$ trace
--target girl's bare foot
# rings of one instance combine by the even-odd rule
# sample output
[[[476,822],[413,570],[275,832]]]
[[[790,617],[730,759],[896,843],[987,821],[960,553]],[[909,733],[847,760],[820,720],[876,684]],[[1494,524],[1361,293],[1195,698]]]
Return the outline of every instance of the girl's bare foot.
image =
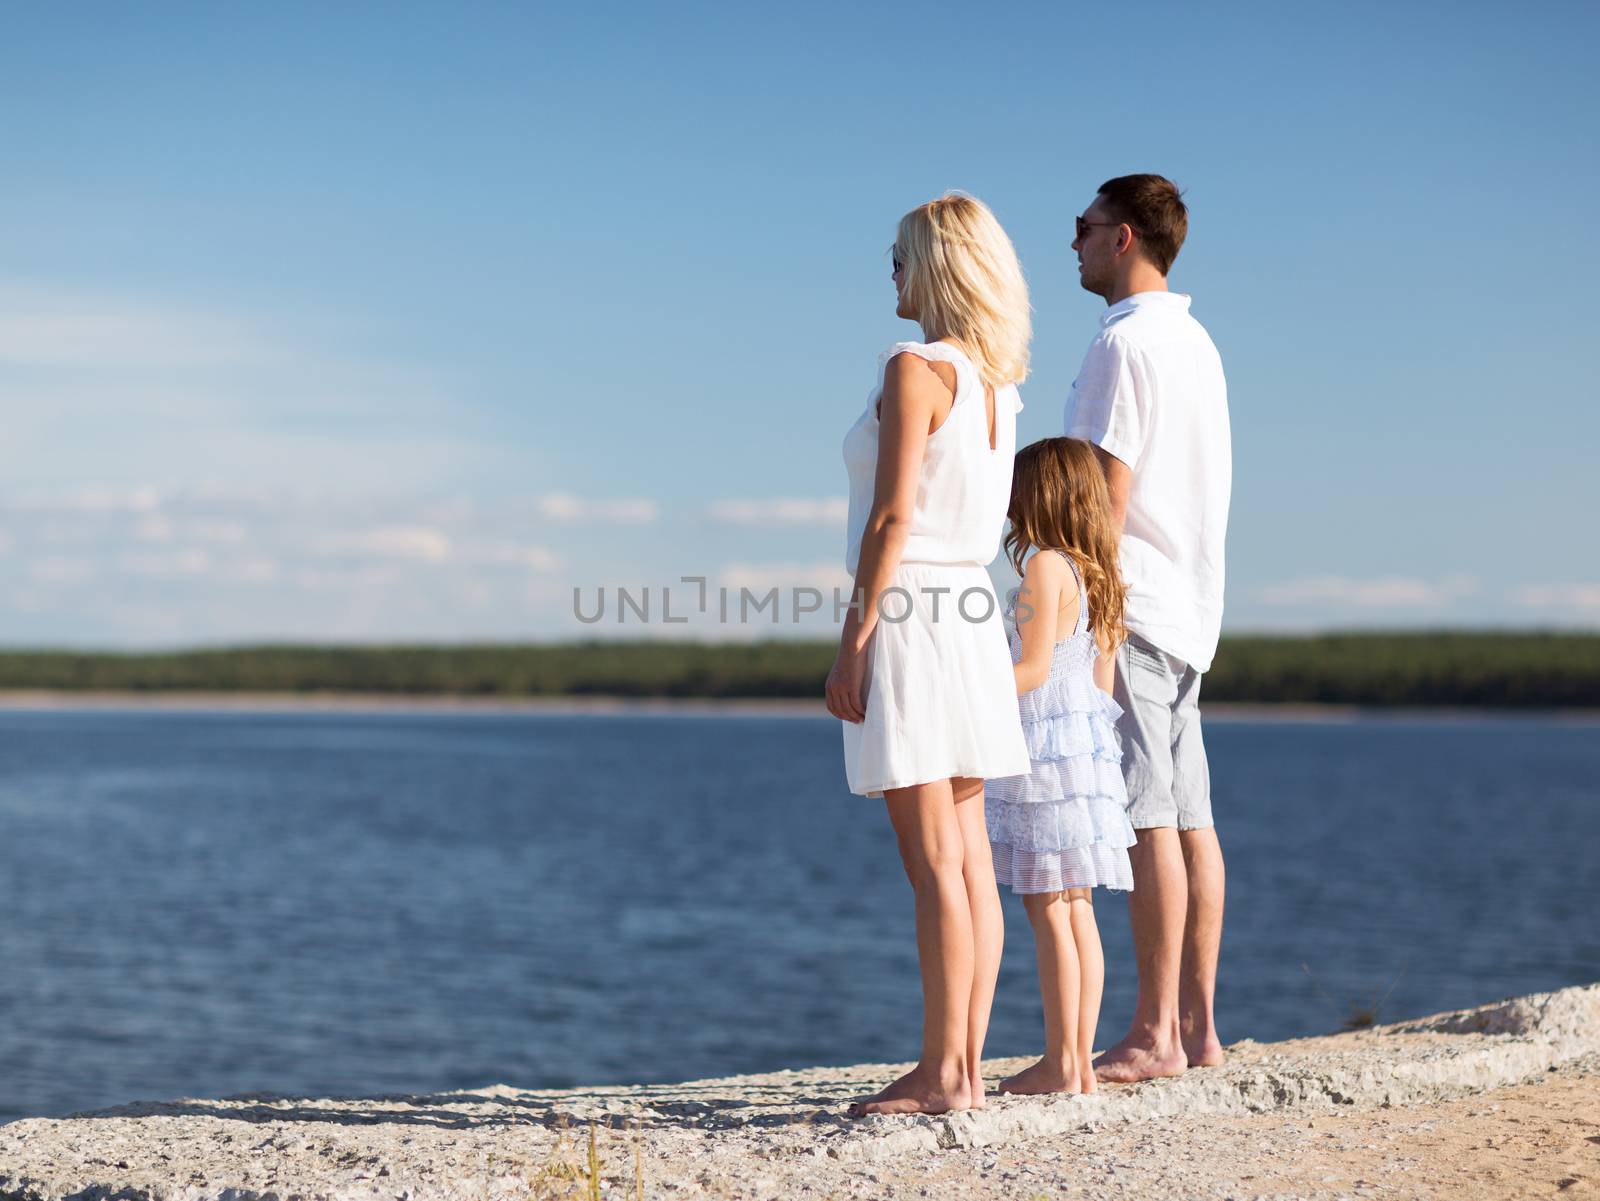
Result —
[[[1005,1093],[1027,1095],[1080,1091],[1078,1081],[1079,1074],[1075,1066],[1065,1068],[1042,1057],[1037,1063],[1010,1077],[1003,1079],[999,1085],[999,1091]]]
[[[874,1114],[938,1114],[971,1108],[971,1087],[969,1079],[964,1075],[943,1080],[935,1073],[925,1071],[919,1066],[873,1095],[854,1102],[847,1111],[850,1117],[859,1117]]]

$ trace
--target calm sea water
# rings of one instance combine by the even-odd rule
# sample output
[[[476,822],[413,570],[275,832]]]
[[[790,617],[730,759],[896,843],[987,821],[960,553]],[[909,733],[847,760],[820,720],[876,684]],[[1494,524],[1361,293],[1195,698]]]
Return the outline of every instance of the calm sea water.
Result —
[[[845,793],[837,723],[825,718],[669,716],[0,712],[0,1120],[152,1099],[265,1090],[314,1095],[675,1080],[779,1067],[914,1058],[920,1009],[909,896],[881,805]],[[1400,719],[1318,723],[1213,722],[1207,730],[1230,889],[1218,1008],[1224,1037],[1271,1039],[1336,1029],[1354,1006],[1380,999],[1385,1020],[1600,978],[1600,726],[1547,719]],[[1007,898],[1008,944],[990,1038],[991,1054],[1026,1054],[1042,1041],[1031,944],[1019,902]],[[1135,981],[1122,898],[1098,902],[1109,964],[1101,1040],[1121,1035]]]

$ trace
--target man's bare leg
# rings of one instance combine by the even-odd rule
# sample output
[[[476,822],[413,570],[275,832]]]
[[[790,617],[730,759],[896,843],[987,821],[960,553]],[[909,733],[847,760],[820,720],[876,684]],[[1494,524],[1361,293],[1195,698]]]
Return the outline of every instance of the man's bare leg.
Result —
[[[1128,902],[1140,989],[1128,1035],[1094,1061],[1097,1079],[1114,1084],[1181,1074],[1187,1066],[1179,1023],[1179,985],[1188,891],[1183,853],[1178,832],[1173,826],[1137,830],[1137,845],[1130,850],[1135,886]]]
[[[1215,1028],[1214,997],[1224,911],[1225,867],[1214,827],[1179,832],[1186,872],[1188,899],[1179,988],[1179,1027],[1183,1049],[1189,1066],[1215,1066],[1223,1063],[1224,1053]]]
[[[853,1104],[850,1113],[940,1113],[969,1107],[971,1095],[967,1053],[969,1012],[974,980],[974,940],[972,916],[964,874],[964,842],[949,780],[886,791],[885,798],[905,869],[914,890],[917,940],[924,1001],[923,1047],[917,1067],[876,1094]]]

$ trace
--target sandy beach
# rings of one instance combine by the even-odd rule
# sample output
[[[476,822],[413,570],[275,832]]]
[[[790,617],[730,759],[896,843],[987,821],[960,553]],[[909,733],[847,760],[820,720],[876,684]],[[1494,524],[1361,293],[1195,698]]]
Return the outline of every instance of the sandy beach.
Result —
[[[940,1116],[845,1118],[845,1104],[901,1070],[901,1064],[822,1068],[678,1084],[536,1092],[504,1086],[426,1096],[374,1098],[244,1097],[145,1102],[58,1120],[32,1119],[0,1127],[0,1197],[28,1201],[97,1197],[159,1201],[397,1198],[717,1197],[914,1198],[1042,1197],[1327,1198],[1600,1197],[1600,984],[1355,1032],[1271,1044],[1235,1043],[1225,1066],[1081,1097],[991,1097],[985,1110]],[[985,1064],[990,1082],[1026,1061],[1002,1060]]]

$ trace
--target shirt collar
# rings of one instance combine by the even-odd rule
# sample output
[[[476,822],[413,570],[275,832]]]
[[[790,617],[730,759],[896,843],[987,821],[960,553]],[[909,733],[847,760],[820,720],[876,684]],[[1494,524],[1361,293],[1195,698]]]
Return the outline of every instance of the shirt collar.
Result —
[[[1174,312],[1187,312],[1193,298],[1187,294],[1172,292],[1143,292],[1133,294],[1116,304],[1109,306],[1099,320],[1103,328],[1116,320],[1140,309]]]

